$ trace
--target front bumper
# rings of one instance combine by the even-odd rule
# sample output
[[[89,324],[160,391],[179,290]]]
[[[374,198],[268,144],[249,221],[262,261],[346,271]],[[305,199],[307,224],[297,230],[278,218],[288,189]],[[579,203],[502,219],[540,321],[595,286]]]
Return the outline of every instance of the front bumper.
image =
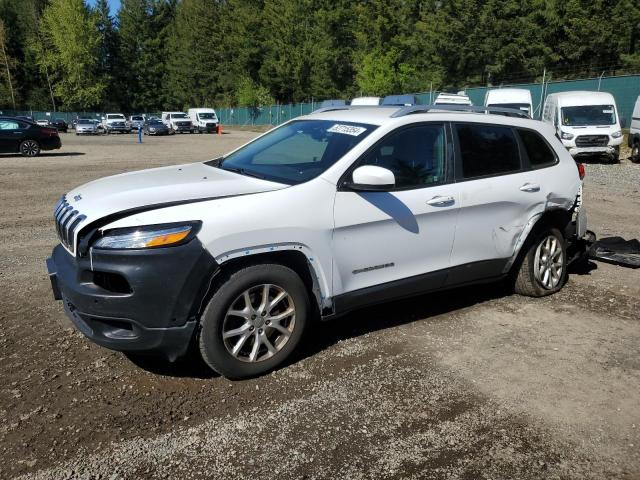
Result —
[[[590,147],[567,147],[569,152],[574,158],[586,156],[601,155],[614,155],[618,151],[619,147],[611,145],[606,146]]]
[[[196,238],[187,244],[175,247],[141,250],[92,250],[90,256],[83,258],[73,257],[60,245],[54,248],[52,255],[46,262],[55,299],[63,301],[65,312],[78,330],[91,340],[104,347],[118,351],[160,353],[172,361],[186,353],[197,323],[197,316],[208,285],[208,280],[217,268],[217,264]]]
[[[198,129],[202,132],[210,133],[214,133],[217,132],[218,123],[207,123],[207,124],[203,126],[199,126]]]

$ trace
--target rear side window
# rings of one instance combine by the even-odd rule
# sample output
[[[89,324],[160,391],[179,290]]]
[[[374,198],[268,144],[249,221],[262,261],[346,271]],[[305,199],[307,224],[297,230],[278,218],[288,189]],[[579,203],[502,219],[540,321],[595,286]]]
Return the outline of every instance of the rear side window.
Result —
[[[457,124],[456,129],[460,148],[462,168],[462,175],[465,179],[510,173],[520,171],[521,165],[517,141],[511,128],[493,125],[467,124]]]
[[[553,165],[556,161],[556,156],[547,143],[539,134],[530,130],[517,129],[528,156],[530,164],[533,168],[538,168]]]

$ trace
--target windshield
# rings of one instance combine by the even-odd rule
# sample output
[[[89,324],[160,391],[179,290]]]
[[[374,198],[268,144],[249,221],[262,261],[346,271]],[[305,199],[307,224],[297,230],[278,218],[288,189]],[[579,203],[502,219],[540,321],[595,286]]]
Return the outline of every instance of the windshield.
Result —
[[[143,117],[139,116],[135,116],[131,117],[131,120],[134,121],[142,121],[144,120]]]
[[[302,120],[289,123],[274,130],[226,157],[219,165],[222,169],[291,185],[305,182],[321,174],[371,133],[377,127],[372,125],[323,120]]]
[[[490,107],[503,108],[507,108],[524,111],[530,114],[530,105],[527,103],[496,103],[492,104],[486,105]]]
[[[198,115],[200,119],[215,119],[216,117],[215,113],[199,113]]]
[[[613,105],[587,105],[583,106],[564,107],[561,109],[562,115],[562,124],[566,126],[580,126],[603,125],[612,125],[616,124],[616,115]]]
[[[81,119],[76,122],[80,125],[89,125],[93,124],[93,121],[91,120]]]
[[[111,114],[113,115],[107,115],[107,119],[112,119],[123,120],[125,119],[124,115],[115,115]]]
[[[179,113],[175,114],[171,114],[171,118],[176,119],[182,119],[187,118],[187,115],[183,113]]]

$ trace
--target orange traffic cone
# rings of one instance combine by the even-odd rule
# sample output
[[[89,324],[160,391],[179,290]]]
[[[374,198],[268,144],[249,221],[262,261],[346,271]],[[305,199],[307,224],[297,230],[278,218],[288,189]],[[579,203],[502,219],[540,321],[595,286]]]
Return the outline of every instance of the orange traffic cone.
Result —
[[[217,133],[218,135],[222,135],[222,128],[220,123],[217,128]]]

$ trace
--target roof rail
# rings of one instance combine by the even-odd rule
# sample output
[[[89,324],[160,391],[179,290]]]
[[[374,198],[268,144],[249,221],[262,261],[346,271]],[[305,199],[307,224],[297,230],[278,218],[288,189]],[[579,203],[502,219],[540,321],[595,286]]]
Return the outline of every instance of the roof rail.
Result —
[[[334,111],[346,110],[350,110],[352,106],[346,105],[342,105],[344,106],[336,106],[322,107],[315,110],[311,113],[320,113]]]
[[[496,114],[514,117],[526,118],[530,118],[528,114],[522,111],[510,108],[462,105],[439,105],[417,105],[405,107],[400,109],[391,115],[392,118],[402,117],[410,114],[421,113],[426,113],[430,111],[443,111],[466,112],[492,114]]]

